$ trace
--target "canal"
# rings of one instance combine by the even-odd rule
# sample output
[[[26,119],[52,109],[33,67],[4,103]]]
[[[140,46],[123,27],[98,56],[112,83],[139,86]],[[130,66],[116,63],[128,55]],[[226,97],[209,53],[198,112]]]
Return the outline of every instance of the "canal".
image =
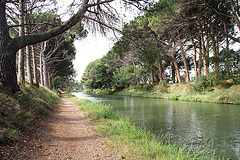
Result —
[[[139,126],[150,128],[157,134],[163,134],[170,138],[165,139],[172,142],[170,143],[183,144],[194,149],[201,149],[206,148],[214,150],[217,155],[221,155],[221,157],[229,158],[232,160],[240,160],[240,105],[228,105],[208,103],[187,102],[148,98],[124,96],[100,95],[86,94],[82,92],[71,93],[81,99],[86,99],[111,105],[113,109],[129,117],[133,123]]]

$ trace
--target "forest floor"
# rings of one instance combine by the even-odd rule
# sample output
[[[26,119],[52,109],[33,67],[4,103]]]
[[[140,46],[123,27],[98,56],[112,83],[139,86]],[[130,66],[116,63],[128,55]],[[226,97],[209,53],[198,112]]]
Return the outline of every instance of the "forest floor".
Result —
[[[30,135],[23,138],[18,142],[8,146],[2,147],[1,145],[0,154],[0,159],[19,159],[17,160],[26,159],[39,159],[44,160],[49,159],[53,160],[70,159],[78,160],[95,159],[122,159],[121,154],[114,150],[108,148],[104,146],[104,142],[109,140],[91,130],[94,126],[84,114],[71,102],[69,100],[66,94],[62,94],[61,98],[62,102],[51,114],[47,119],[43,121],[41,125],[40,125],[27,134]]]

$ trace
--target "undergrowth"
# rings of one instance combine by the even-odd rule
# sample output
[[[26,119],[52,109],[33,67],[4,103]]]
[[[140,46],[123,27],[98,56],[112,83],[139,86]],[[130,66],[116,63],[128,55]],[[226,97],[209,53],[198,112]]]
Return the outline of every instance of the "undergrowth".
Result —
[[[21,91],[14,94],[10,94],[5,92],[4,90],[0,90],[0,144],[6,144],[12,141],[19,139],[21,134],[28,131],[34,125],[36,121],[44,119],[47,115],[49,111],[52,107],[60,102],[60,100],[57,94],[48,89],[42,87],[38,88],[26,84],[25,86],[21,86]]]
[[[81,99],[80,101],[77,97],[71,96],[71,101],[78,105],[80,109],[87,113],[88,116],[98,122],[98,125],[95,129],[95,131],[101,134],[110,138],[111,142],[107,144],[111,147],[117,148],[119,150],[128,158],[125,159],[148,159],[171,160],[204,159],[217,159],[217,157],[212,154],[205,154],[210,152],[206,150],[197,150],[187,149],[184,145],[180,146],[173,144],[166,143],[164,139],[167,137],[163,135],[159,137],[155,135],[150,131],[143,128],[138,127],[131,123],[128,118],[124,118],[114,111],[110,106],[99,103],[95,103],[91,101]]]

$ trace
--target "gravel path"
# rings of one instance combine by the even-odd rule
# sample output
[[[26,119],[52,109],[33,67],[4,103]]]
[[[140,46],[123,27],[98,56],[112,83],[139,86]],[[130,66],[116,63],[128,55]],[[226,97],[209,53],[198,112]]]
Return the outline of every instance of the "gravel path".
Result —
[[[121,155],[113,150],[106,148],[103,143],[106,139],[92,131],[92,126],[88,120],[78,109],[73,103],[69,101],[66,94],[62,94],[62,104],[54,111],[53,115],[46,120],[44,126],[36,132],[36,139],[28,140],[23,140],[23,143],[26,143],[26,148],[21,150],[19,145],[12,147],[11,151],[8,151],[10,156],[7,158],[14,159],[34,159],[45,160],[49,159],[54,160],[64,160],[68,159],[79,160],[83,160],[98,159],[105,160],[109,159],[113,160],[118,159],[122,159]],[[14,151],[16,153],[11,156],[11,155]]]

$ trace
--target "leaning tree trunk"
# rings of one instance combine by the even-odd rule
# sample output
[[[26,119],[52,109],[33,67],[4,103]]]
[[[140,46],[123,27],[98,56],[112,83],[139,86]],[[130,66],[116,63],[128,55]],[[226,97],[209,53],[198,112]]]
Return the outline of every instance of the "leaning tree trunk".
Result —
[[[179,67],[177,63],[176,59],[174,55],[172,55],[171,59],[174,65],[175,69],[177,73],[177,75],[178,83],[182,83],[180,73]]]
[[[237,8],[233,0],[230,0],[230,4],[233,18],[234,18],[234,20],[236,23],[238,27],[238,28],[240,32],[240,23],[239,16],[238,17],[237,13],[240,14],[238,13],[239,11],[235,8]],[[238,1],[235,3],[240,3]]]
[[[184,52],[183,45],[181,41],[181,36],[179,35],[178,37],[180,42],[180,46],[181,54],[183,61],[185,70],[186,78],[186,82],[190,82],[190,78],[188,65],[186,57]]]
[[[175,52],[173,46],[172,48],[171,44],[169,40],[167,40],[169,48],[170,48],[170,53],[171,55],[170,56],[168,55],[172,61],[176,70],[177,74],[177,78],[179,83],[183,83],[181,82],[181,78],[178,64],[177,63],[174,52]]]

